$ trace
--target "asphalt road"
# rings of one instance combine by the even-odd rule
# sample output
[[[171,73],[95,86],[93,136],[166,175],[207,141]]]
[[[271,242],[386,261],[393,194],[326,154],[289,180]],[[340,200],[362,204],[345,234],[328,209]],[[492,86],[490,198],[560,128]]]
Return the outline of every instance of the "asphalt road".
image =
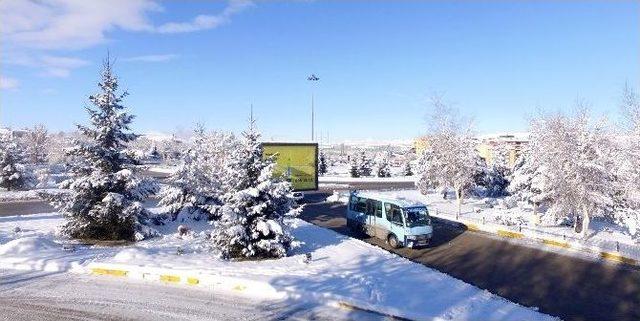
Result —
[[[162,285],[134,280],[63,273],[31,272],[7,270],[0,272],[0,320],[13,321],[103,320],[246,320],[384,320],[381,316],[365,312],[332,307],[297,301],[258,301],[244,297],[226,296],[215,293],[206,288],[192,287],[185,285]]]
[[[380,240],[361,235],[355,235],[347,229],[344,217],[346,208],[344,204],[323,202],[320,194],[311,197],[302,214],[302,218],[315,224],[332,229],[340,233],[359,238],[440,271],[518,303],[530,307],[538,307],[541,312],[560,317],[565,320],[574,321],[591,320],[595,321],[620,320],[640,321],[640,270],[633,269],[540,250],[506,241],[480,233],[467,231],[462,227],[456,227],[439,220],[435,222],[434,239],[429,247],[422,249],[392,249]]]

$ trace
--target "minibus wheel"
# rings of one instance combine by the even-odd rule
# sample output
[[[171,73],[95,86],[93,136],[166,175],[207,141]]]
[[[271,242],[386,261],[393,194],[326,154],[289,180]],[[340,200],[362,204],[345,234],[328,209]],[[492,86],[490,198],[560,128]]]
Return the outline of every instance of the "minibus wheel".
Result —
[[[399,242],[397,238],[394,234],[390,234],[387,239],[388,243],[392,248],[396,249],[400,247],[400,246]]]

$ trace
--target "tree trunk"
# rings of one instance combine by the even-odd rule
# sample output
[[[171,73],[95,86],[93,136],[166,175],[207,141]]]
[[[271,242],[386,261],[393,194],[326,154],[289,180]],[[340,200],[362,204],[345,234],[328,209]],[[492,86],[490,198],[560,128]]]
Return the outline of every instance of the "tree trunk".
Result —
[[[586,238],[587,237],[590,220],[590,216],[588,211],[587,210],[583,210],[583,214],[582,227],[581,233],[580,233],[582,238]]]
[[[457,207],[457,212],[459,216],[461,214],[462,196],[462,192],[461,188],[457,187],[455,188]]]
[[[538,214],[538,203],[534,202],[533,205],[533,225],[535,226],[539,225]]]

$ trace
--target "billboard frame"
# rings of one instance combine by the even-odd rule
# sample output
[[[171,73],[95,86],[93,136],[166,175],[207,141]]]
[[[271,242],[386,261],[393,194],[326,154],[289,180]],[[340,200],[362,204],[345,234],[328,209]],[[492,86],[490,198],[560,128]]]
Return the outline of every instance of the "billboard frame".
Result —
[[[263,150],[263,158],[264,156],[264,146],[267,145],[276,147],[281,146],[304,146],[309,147],[313,146],[315,149],[315,158],[314,162],[315,170],[314,169],[315,175],[315,188],[303,189],[293,189],[292,191],[298,192],[311,191],[316,191],[319,189],[318,172],[319,145],[318,143],[305,143],[283,142],[263,142],[259,144]]]

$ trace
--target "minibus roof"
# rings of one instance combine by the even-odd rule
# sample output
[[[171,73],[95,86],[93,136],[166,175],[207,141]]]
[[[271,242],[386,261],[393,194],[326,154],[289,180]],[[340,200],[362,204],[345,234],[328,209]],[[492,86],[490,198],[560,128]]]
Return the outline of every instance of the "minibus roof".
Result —
[[[422,203],[409,200],[401,198],[392,198],[386,195],[381,194],[372,192],[360,192],[356,191],[354,194],[360,197],[362,197],[382,201],[388,203],[392,203],[404,208],[419,207],[426,207],[426,205]]]

